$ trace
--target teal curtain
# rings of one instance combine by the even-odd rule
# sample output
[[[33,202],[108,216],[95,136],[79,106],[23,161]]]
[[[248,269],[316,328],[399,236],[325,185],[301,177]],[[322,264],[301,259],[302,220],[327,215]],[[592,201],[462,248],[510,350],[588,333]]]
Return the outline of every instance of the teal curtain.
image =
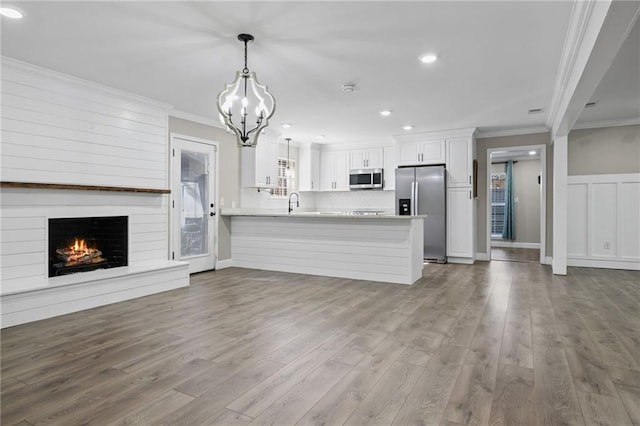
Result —
[[[508,240],[515,240],[515,221],[514,216],[515,212],[513,188],[513,161],[508,161],[506,165],[505,199],[504,222],[504,226],[502,234],[502,238]]]

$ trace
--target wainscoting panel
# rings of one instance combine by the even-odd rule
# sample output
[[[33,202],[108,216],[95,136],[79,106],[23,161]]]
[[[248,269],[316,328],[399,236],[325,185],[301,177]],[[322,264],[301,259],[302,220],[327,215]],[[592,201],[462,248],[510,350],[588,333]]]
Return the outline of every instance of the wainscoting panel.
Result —
[[[577,266],[640,270],[640,197],[640,174],[569,176],[568,183],[568,262],[569,266]]]

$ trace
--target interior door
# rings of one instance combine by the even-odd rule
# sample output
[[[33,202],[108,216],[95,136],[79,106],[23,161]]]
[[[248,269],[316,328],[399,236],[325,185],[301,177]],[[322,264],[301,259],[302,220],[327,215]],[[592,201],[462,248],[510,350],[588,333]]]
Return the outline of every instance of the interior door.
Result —
[[[193,273],[214,269],[216,260],[216,231],[217,227],[215,182],[216,170],[216,146],[177,137],[172,137],[172,203],[171,207],[172,225],[172,231],[171,258],[189,262],[189,272]]]

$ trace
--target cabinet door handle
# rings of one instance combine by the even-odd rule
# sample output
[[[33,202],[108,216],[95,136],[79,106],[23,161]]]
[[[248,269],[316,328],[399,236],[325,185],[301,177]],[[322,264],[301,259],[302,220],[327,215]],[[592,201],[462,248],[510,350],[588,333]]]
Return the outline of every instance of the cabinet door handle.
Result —
[[[469,198],[471,201],[472,197],[472,191],[469,191]]]
[[[473,176],[469,175],[469,184],[473,183],[472,182],[472,177]]]

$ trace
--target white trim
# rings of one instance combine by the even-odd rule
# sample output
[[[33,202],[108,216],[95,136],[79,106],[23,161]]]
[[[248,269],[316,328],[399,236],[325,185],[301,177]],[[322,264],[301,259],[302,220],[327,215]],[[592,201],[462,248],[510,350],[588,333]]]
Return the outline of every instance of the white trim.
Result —
[[[35,65],[4,56],[0,56],[2,68],[9,67],[15,70],[32,74],[56,79],[102,92],[109,95],[127,99],[136,103],[142,103],[159,109],[166,113],[174,107],[171,104],[142,96],[84,79]]]
[[[475,260],[471,258],[451,257],[450,256],[446,258],[448,263],[462,264],[474,264]]]
[[[392,135],[393,139],[399,143],[419,141],[430,139],[447,139],[461,137],[473,137],[477,129],[474,127],[470,128],[428,132]]]
[[[537,126],[535,127],[522,128],[508,129],[489,129],[485,130],[479,129],[478,131],[477,138],[480,139],[499,137],[516,136],[530,134],[549,133],[550,129],[545,126]]]
[[[553,273],[557,275],[567,275],[568,235],[567,227],[568,219],[568,135],[554,137],[553,188],[553,262],[552,264]]]
[[[636,260],[634,261],[612,260],[599,260],[591,258],[590,259],[569,258],[567,262],[568,266],[612,269],[635,270],[640,270],[640,261]]]
[[[580,48],[583,43],[595,2],[591,1],[574,1],[568,26],[556,76],[555,87],[550,104],[549,111],[547,118],[547,127],[552,128],[560,109],[560,105],[563,97],[568,89],[569,83],[575,68],[577,59],[581,51]]]
[[[476,253],[475,257],[477,261],[488,261],[490,260],[490,256],[486,253]]]
[[[634,1],[580,1],[574,2],[574,7],[565,44],[551,105],[551,113],[548,117],[547,125],[552,128],[552,137],[567,136],[582,113],[586,104],[608,70],[623,43],[632,29],[640,13],[640,2]]]
[[[233,259],[225,259],[221,260],[218,260],[216,264],[216,270],[219,270],[229,268],[234,266]]]
[[[540,241],[537,248],[540,248],[540,263],[544,263],[546,258],[546,225],[547,207],[546,203],[547,195],[547,186],[546,153],[547,145],[527,145],[489,148],[487,151],[486,163],[487,161],[486,172],[486,239],[485,249],[489,262],[491,259],[491,247],[492,243],[491,234],[491,154],[496,151],[505,151],[540,150],[540,176],[541,180],[540,185]]]
[[[513,248],[539,249],[541,247],[540,243],[522,242],[508,241],[492,240],[491,245],[492,247]],[[543,262],[544,258],[543,257],[540,261],[541,264]]]
[[[626,174],[608,174],[586,175],[576,175],[568,176],[568,184],[598,183],[613,182],[640,182],[640,173],[628,173]]]
[[[577,123],[573,126],[572,130],[594,129],[599,128],[617,127],[626,126],[640,125],[640,117],[636,118],[621,120],[611,120],[595,122]]]
[[[543,262],[543,264],[548,265],[552,265],[553,258],[551,257],[546,257]]]
[[[168,114],[171,118],[172,117],[189,121],[221,129],[226,131],[227,129],[224,125],[217,120],[213,118],[208,117],[192,113],[176,109],[172,109]],[[232,134],[231,131],[227,133]]]

